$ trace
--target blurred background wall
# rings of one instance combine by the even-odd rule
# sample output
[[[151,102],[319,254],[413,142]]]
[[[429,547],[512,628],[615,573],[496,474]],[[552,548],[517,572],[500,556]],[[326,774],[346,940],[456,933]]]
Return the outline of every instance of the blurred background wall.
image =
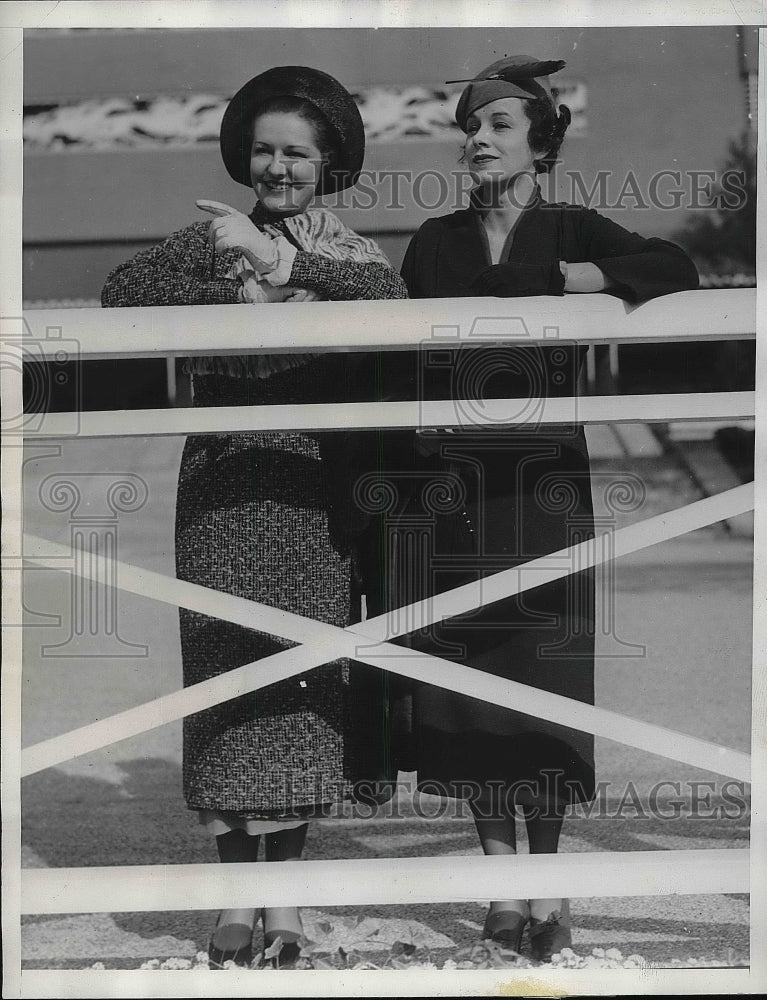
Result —
[[[27,307],[97,303],[104,278],[113,266],[201,216],[194,199],[211,197],[249,211],[253,196],[228,178],[218,153],[217,130],[227,100],[247,78],[275,64],[311,65],[336,75],[358,98],[368,134],[365,183],[357,194],[329,204],[354,228],[377,239],[398,267],[410,236],[427,217],[452,211],[466,200],[458,158],[462,136],[451,117],[461,85],[445,87],[444,80],[469,77],[503,54],[523,52],[567,61],[566,69],[552,78],[574,119],[553,178],[543,189],[548,198],[588,203],[633,231],[675,239],[693,253],[706,285],[754,283],[753,240],[748,244],[754,197],[737,212],[717,212],[710,203],[725,168],[752,164],[756,121],[756,29],[730,26],[569,29],[219,29],[26,31],[24,43],[24,296]],[[624,348],[621,372],[632,392],[644,380],[657,390],[668,369],[661,350]],[[717,367],[708,349],[673,365],[698,381]],[[751,356],[740,351],[730,357],[729,368],[748,378]],[[675,207],[660,207],[650,194],[660,171],[680,171],[682,194],[674,198],[675,179],[667,174],[655,185],[656,200]],[[397,171],[409,171],[412,179],[393,180]],[[724,253],[723,225],[733,249]]]

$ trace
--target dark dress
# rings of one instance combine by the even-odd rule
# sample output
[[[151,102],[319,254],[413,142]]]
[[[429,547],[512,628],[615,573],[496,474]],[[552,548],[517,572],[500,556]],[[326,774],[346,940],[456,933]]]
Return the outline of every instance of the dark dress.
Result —
[[[386,459],[400,504],[380,520],[367,540],[369,566],[376,558],[386,565],[386,573],[369,574],[370,612],[378,614],[575,544],[593,535],[589,461],[583,427],[576,425],[537,428],[531,423],[418,435],[409,451],[400,434]],[[478,213],[472,208],[426,222],[411,241],[401,270],[412,298],[494,295],[504,297],[564,293],[559,262],[592,262],[617,283],[613,292],[631,303],[699,285],[695,267],[680,248],[659,239],[643,239],[591,211],[564,204],[547,204],[538,193],[519,218],[498,264],[491,265],[487,240]],[[421,789],[464,798],[491,791],[515,792],[520,803],[532,795],[566,802],[590,800],[594,793],[594,741],[591,735],[432,686],[397,682],[400,766],[417,769]],[[408,644],[487,672],[588,703],[594,702],[594,572],[583,571],[412,634]],[[433,398],[574,396],[586,348],[564,344],[425,350],[383,359],[389,395]]]
[[[351,571],[351,547],[358,524],[352,502],[351,462],[357,437],[340,432],[316,434],[299,432],[202,435],[187,438],[181,459],[176,507],[175,553],[178,578],[342,627],[359,618]],[[184,718],[183,791],[189,807],[275,821],[319,815],[352,796],[360,781],[366,787],[380,776],[385,748],[382,674],[373,668],[341,659]],[[365,391],[366,379],[355,377],[362,360],[346,353],[265,359],[275,369],[265,375],[262,358],[190,358],[195,406],[278,404],[356,400]],[[238,251],[216,256],[207,240],[206,222],[188,227],[111,272],[101,297],[105,306],[237,303],[240,284],[230,276]],[[326,215],[317,215],[317,228],[326,232],[331,223],[358,252],[357,260],[332,259],[304,248],[296,254],[289,283],[337,299],[405,297],[404,283],[377,249]],[[289,647],[288,641],[181,608],[180,617],[184,685],[194,684]],[[253,322],[280,321],[278,304],[256,308]],[[289,231],[257,207],[250,218],[257,224],[268,221],[295,243]]]

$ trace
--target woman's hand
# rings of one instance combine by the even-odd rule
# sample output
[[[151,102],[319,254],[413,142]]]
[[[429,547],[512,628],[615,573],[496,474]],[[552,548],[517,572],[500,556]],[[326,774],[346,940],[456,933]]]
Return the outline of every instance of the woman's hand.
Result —
[[[283,290],[286,294],[283,301],[288,302],[307,302],[320,301],[322,297],[319,292],[309,289],[305,289],[286,286]]]
[[[258,303],[267,302],[272,303],[317,301],[322,299],[322,295],[316,291],[289,286],[272,286],[265,280],[258,280],[253,277],[248,279],[242,287],[240,301],[248,303]]]
[[[560,261],[560,269],[565,279],[564,289],[565,293],[596,293],[609,290],[615,284],[601,269],[591,262],[571,263]]]
[[[272,238],[261,232],[245,214],[222,203],[200,199],[196,203],[199,208],[216,216],[210,224],[208,238],[218,255],[230,250],[238,250],[244,255],[255,271],[265,273],[273,270],[277,263],[278,257]]]

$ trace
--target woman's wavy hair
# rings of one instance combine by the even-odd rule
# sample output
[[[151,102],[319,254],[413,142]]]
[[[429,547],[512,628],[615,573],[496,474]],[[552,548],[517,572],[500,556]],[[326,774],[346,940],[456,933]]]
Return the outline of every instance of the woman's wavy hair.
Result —
[[[558,160],[558,154],[571,120],[571,114],[567,105],[559,105],[559,112],[553,103],[545,97],[522,101],[525,113],[530,123],[528,134],[528,143],[532,151],[544,155],[534,156],[535,173],[549,173]]]

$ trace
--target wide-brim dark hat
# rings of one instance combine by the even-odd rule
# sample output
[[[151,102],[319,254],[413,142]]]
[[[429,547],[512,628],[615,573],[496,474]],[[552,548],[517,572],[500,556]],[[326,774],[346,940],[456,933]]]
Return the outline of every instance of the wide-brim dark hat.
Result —
[[[460,96],[454,118],[465,133],[468,116],[481,106],[504,97],[514,97],[522,99],[546,99],[553,102],[548,74],[561,70],[566,64],[563,60],[539,60],[527,55],[506,56],[491,64],[470,80],[459,80],[447,81],[453,83],[463,82],[468,84]]]
[[[224,114],[220,131],[220,144],[223,160],[229,174],[237,182],[250,187],[251,128],[255,111],[269,99],[281,97],[295,97],[310,102],[326,119],[335,135],[341,161],[324,168],[317,187],[317,194],[329,194],[349,188],[357,182],[363,165],[365,146],[365,130],[359,110],[350,93],[333,77],[323,71],[301,66],[282,66],[270,69],[252,78],[232,98]]]

